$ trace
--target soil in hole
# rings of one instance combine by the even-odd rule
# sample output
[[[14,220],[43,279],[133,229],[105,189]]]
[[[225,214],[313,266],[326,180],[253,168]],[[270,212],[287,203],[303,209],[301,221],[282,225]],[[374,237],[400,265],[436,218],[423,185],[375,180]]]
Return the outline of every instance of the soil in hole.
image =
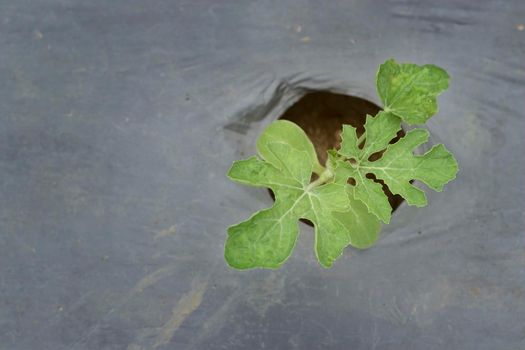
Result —
[[[382,109],[370,101],[358,97],[327,92],[313,92],[305,95],[297,102],[285,111],[279,119],[285,119],[293,122],[300,126],[306,133],[315,146],[316,152],[321,164],[325,164],[327,157],[327,151],[334,148],[338,149],[340,145],[340,134],[343,124],[349,124],[357,129],[357,135],[360,136],[364,131],[364,126],[367,114],[374,116]],[[385,192],[394,211],[403,202],[403,198],[398,195],[393,195],[382,181],[370,176],[368,177],[382,184]],[[391,143],[396,142],[399,138],[404,136],[404,132],[400,131],[397,136]],[[370,157],[370,160],[378,159],[381,155],[379,152]],[[270,193],[274,199],[273,193]]]

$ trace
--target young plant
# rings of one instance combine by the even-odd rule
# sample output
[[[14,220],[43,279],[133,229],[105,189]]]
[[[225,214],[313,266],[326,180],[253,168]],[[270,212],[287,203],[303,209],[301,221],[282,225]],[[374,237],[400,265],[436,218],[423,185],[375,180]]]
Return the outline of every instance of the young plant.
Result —
[[[411,205],[421,207],[427,204],[425,193],[410,182],[417,179],[435,191],[442,191],[444,185],[455,178],[458,168],[457,162],[449,151],[441,143],[422,155],[413,155],[414,149],[428,141],[429,133],[424,129],[413,129],[395,143],[390,143],[401,129],[401,123],[412,124],[423,124],[438,111],[436,97],[448,87],[449,77],[445,70],[433,65],[398,64],[392,58],[380,66],[376,78],[377,91],[385,108],[374,117],[367,114],[364,133],[358,137],[355,127],[343,125],[340,149],[328,151],[328,160],[324,166],[319,163],[314,147],[302,129],[293,123],[285,120],[278,120],[269,125],[257,141],[258,156],[234,162],[228,173],[230,179],[241,184],[270,188],[275,195],[275,204],[270,208],[261,210],[245,221],[230,227],[225,247],[225,259],[230,266],[237,269],[264,268],[279,268],[290,256],[298,236],[298,219],[309,219],[315,225],[315,252],[320,265],[329,268],[349,244],[357,248],[368,248],[377,240],[382,222],[390,223],[392,209],[381,184],[365,176],[371,173],[386,184],[392,193],[401,195]],[[371,155],[379,155],[380,159],[372,160]]]

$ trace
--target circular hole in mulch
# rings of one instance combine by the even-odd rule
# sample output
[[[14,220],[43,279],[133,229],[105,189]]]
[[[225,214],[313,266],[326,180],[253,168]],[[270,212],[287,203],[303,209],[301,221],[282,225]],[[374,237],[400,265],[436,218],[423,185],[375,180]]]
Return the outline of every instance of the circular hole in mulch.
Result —
[[[382,109],[372,102],[362,98],[354,96],[321,91],[308,93],[286,110],[280,118],[294,122],[303,129],[314,145],[320,163],[325,165],[327,157],[327,151],[331,149],[338,149],[340,145],[340,133],[344,124],[349,124],[356,128],[358,137],[363,133],[367,114],[374,116]],[[404,200],[401,196],[392,194],[384,182],[369,174],[367,177],[381,183],[394,212]],[[402,129],[391,143],[395,142],[406,134]],[[381,158],[381,151],[370,156],[371,161]],[[355,185],[355,180],[349,178],[349,184]],[[309,220],[301,220],[310,225]],[[270,194],[274,200],[273,194],[270,190]]]

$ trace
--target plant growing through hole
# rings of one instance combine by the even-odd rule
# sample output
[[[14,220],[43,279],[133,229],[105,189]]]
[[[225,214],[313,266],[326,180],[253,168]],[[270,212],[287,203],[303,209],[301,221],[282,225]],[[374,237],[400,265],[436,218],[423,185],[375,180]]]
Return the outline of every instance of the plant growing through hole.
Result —
[[[455,178],[458,166],[452,154],[440,143],[422,155],[413,155],[414,149],[428,141],[429,134],[426,129],[417,128],[409,131],[395,143],[391,143],[401,129],[401,124],[423,124],[438,111],[436,97],[448,87],[449,76],[444,69],[431,65],[399,64],[391,59],[380,65],[376,78],[376,88],[384,107],[376,116],[367,115],[364,134],[358,135],[356,129],[349,125],[343,125],[340,149],[328,151],[328,160],[324,166],[319,163],[314,147],[302,129],[292,122],[279,120],[269,125],[256,142],[259,156],[234,162],[228,173],[230,179],[241,184],[270,188],[275,195],[275,204],[270,208],[261,210],[245,221],[229,227],[225,250],[225,259],[230,266],[237,269],[264,268],[278,268],[288,259],[297,240],[299,219],[308,219],[315,225],[315,252],[320,265],[329,268],[349,244],[357,248],[368,248],[377,240],[382,222],[390,223],[392,209],[381,184],[366,176],[370,173],[386,184],[392,193],[401,195],[411,205],[422,207],[427,204],[425,193],[412,184],[412,180],[419,180],[435,191],[442,191],[444,185]]]

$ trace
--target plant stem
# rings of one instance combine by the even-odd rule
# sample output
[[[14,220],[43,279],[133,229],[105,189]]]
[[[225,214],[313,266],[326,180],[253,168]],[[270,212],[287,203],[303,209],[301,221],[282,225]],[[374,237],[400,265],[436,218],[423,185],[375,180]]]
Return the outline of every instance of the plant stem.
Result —
[[[306,190],[310,190],[311,189],[319,186],[333,179],[334,174],[333,174],[331,170],[327,169],[325,169],[319,176],[319,178],[314,181],[307,186]]]
[[[313,172],[320,176],[322,176],[320,175],[326,171],[325,166],[324,168],[321,164],[317,163],[314,167]]]

